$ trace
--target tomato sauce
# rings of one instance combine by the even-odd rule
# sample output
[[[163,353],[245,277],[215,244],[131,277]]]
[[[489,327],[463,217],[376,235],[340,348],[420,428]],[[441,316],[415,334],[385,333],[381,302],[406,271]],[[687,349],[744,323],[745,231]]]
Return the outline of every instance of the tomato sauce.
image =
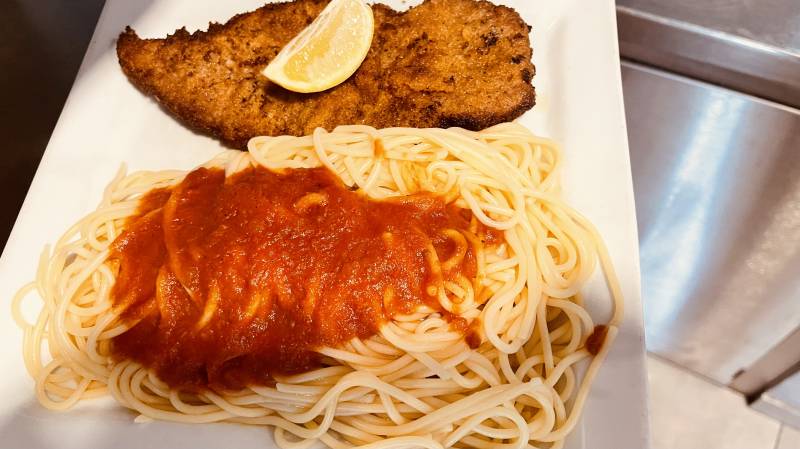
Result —
[[[608,332],[608,327],[605,325],[596,325],[591,333],[587,339],[585,345],[587,350],[592,356],[596,356],[602,348],[605,342],[606,337]]]
[[[133,359],[154,370],[169,386],[187,389],[214,388],[237,388],[250,384],[271,384],[271,374],[301,372],[320,365],[316,348],[340,345],[354,337],[366,338],[377,333],[380,325],[398,314],[412,313],[422,305],[442,311],[435,294],[442,282],[462,276],[474,278],[477,270],[473,245],[460,246],[451,231],[468,231],[472,214],[448,204],[432,193],[379,201],[348,189],[337,177],[323,168],[275,172],[262,168],[250,169],[227,178],[221,170],[200,168],[190,173],[181,183],[170,189],[155,190],[141,200],[139,213],[128,221],[123,232],[112,244],[109,262],[119,268],[111,296],[123,319],[135,324],[130,330],[114,338],[111,351],[116,359]],[[480,344],[480,338],[455,316],[452,327],[464,332],[471,346]],[[477,236],[486,243],[497,241],[499,235],[481,227]]]

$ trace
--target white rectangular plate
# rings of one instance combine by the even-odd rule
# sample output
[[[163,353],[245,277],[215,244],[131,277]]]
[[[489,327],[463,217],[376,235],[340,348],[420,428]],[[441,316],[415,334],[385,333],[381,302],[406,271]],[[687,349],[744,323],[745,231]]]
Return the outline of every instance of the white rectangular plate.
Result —
[[[133,415],[108,400],[92,401],[66,413],[49,412],[38,405],[33,394],[33,383],[25,371],[21,356],[22,335],[10,317],[9,300],[19,286],[33,279],[42,245],[54,242],[73,223],[95,208],[104,188],[124,161],[130,170],[192,168],[223,149],[214,139],[195,134],[182,126],[129,84],[117,64],[115,38],[130,23],[143,37],[162,37],[184,25],[190,30],[205,28],[210,20],[223,22],[236,13],[260,7],[258,0],[152,0],[148,1],[108,0],[71,93],[55,129],[0,262],[0,342],[0,399],[0,448],[108,448],[270,448],[274,446],[268,429],[228,424],[188,425],[160,422],[134,424]],[[640,293],[637,232],[622,97],[613,0],[506,0],[532,27],[538,105],[520,119],[524,125],[562,142],[565,154],[564,186],[568,201],[597,225],[609,248],[626,300],[626,317],[617,340],[591,391],[581,426],[571,435],[567,448],[611,449],[648,448],[646,387]],[[587,301],[601,303],[609,296],[599,276],[586,287]],[[396,9],[407,9],[409,1],[384,1]],[[605,322],[603,309],[596,309],[597,322]]]

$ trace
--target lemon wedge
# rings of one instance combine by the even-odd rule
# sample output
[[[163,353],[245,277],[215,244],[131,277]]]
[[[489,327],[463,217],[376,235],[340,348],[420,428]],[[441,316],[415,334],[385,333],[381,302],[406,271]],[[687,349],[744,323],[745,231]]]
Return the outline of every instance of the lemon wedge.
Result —
[[[358,68],[366,57],[371,45],[374,29],[374,20],[371,8],[362,0],[332,0],[312,23],[303,30],[286,45],[262,72],[267,78],[289,90],[302,93],[319,92],[338,85],[350,77]]]

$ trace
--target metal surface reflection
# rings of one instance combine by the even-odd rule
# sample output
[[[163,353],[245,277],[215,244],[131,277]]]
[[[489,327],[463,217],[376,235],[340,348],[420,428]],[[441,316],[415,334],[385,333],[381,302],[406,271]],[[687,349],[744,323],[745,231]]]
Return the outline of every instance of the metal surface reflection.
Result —
[[[617,0],[620,48],[623,57],[672,72],[699,79],[795,107],[800,107],[800,4],[795,0]]]
[[[800,325],[800,191],[800,112],[713,86],[628,64],[622,68],[639,226],[648,349],[726,385],[738,370],[747,368],[767,350],[777,344]]]
[[[769,415],[778,417],[781,421],[800,429],[800,370],[775,385],[763,393],[752,405],[755,409],[763,412]]]

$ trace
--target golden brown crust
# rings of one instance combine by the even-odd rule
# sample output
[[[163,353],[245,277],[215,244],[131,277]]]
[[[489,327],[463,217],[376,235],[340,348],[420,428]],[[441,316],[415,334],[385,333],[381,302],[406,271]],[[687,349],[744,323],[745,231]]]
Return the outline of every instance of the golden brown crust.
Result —
[[[482,128],[514,119],[534,105],[536,95],[530,82],[534,74],[527,25],[513,9],[480,0],[429,0],[401,14],[381,4],[373,5],[376,30],[369,54],[357,72],[344,83],[321,93],[301,94],[288,91],[264,78],[260,72],[288,41],[314,19],[328,0],[296,0],[292,2],[268,4],[252,12],[237,15],[224,24],[210,24],[208,31],[189,33],[183,28],[163,39],[140,39],[130,27],[119,35],[117,49],[120,65],[132,83],[192,128],[215,136],[235,148],[245,148],[249,138],[258,135],[306,135],[318,127],[329,129],[341,124],[366,124],[380,128],[393,126]]]

